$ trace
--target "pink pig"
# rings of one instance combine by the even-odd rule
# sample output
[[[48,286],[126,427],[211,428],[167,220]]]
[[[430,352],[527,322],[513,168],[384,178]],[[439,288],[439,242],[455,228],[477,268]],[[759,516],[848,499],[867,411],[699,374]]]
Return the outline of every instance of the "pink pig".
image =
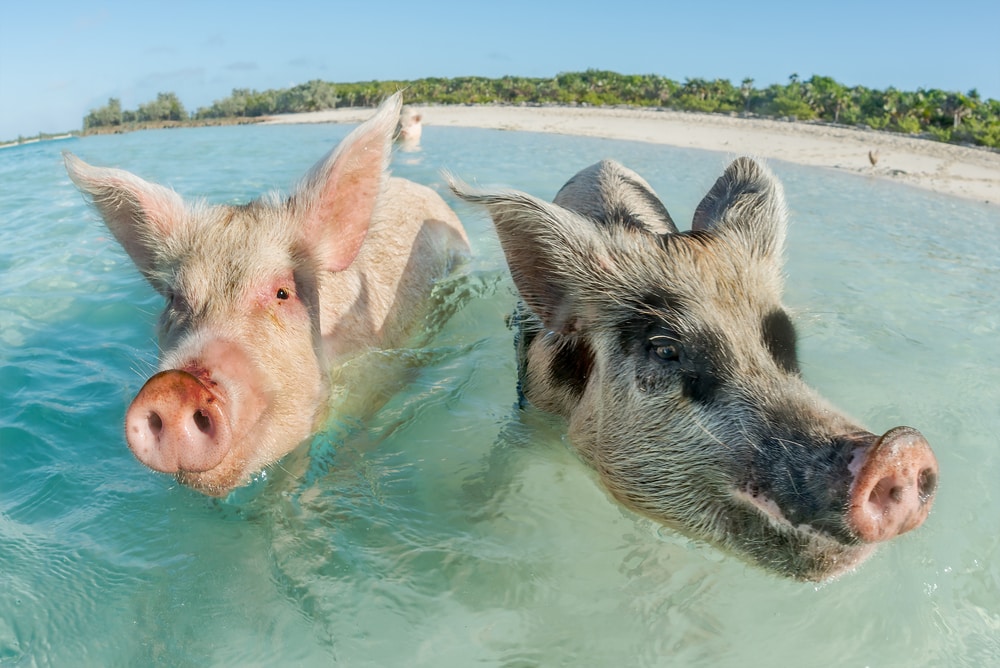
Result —
[[[265,197],[240,206],[188,203],[173,191],[117,169],[92,167],[68,153],[64,158],[71,179],[90,200],[143,275],[168,302],[159,319],[160,371],[147,381],[126,412],[125,429],[128,446],[142,463],[206,494],[222,496],[289,452],[323,425],[329,414],[332,370],[365,350],[403,346],[427,316],[432,288],[468,251],[468,240],[456,215],[433,190],[386,173],[401,103],[398,93],[384,102],[373,117],[353,131],[337,148],[314,166],[290,198]]]
[[[412,108],[407,105],[402,108],[397,126],[396,139],[404,150],[418,150],[422,133],[422,114],[418,113]]]

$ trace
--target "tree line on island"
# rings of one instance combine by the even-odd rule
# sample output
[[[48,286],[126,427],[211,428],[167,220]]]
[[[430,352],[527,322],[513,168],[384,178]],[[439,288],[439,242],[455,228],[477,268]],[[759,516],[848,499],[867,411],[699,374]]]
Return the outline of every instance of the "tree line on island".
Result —
[[[1000,150],[1000,101],[982,98],[975,89],[965,94],[934,89],[909,92],[891,88],[883,90],[846,86],[829,77],[813,76],[804,80],[792,73],[787,83],[755,88],[753,79],[745,79],[737,86],[725,79],[686,79],[683,84],[659,75],[625,75],[609,71],[589,70],[560,74],[551,78],[504,77],[495,79],[480,77],[426,78],[408,81],[383,81],[336,83],[315,80],[289,88],[264,90],[236,89],[227,97],[189,113],[174,93],[163,93],[134,110],[123,110],[119,99],[111,98],[106,106],[94,109],[83,119],[84,133],[117,131],[175,124],[192,125],[252,121],[269,115],[318,111],[342,107],[373,106],[397,90],[403,90],[406,101],[412,104],[496,104],[628,106],[832,123],[923,136],[946,142],[972,144]]]

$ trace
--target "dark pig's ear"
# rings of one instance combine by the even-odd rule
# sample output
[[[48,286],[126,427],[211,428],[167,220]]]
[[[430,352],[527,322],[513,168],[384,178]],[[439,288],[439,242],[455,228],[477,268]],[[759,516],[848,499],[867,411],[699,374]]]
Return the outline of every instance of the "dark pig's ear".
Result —
[[[291,199],[292,208],[300,218],[303,247],[317,260],[321,268],[331,271],[341,271],[350,266],[360,250],[386,180],[393,136],[399,117],[401,97],[398,93],[384,101],[374,116],[351,132],[339,145],[313,167]]]
[[[563,334],[570,334],[586,326],[586,318],[592,310],[588,306],[595,293],[594,287],[605,283],[605,275],[613,271],[613,263],[605,236],[592,222],[576,213],[518,191],[479,191],[449,176],[449,185],[456,195],[467,202],[485,207],[491,215],[514,282],[522,298],[548,329]]]
[[[157,249],[162,247],[166,238],[185,220],[187,212],[183,199],[171,189],[148,182],[124,170],[91,166],[67,151],[63,156],[67,172],[77,188],[87,196],[101,215],[109,229],[143,274],[152,282],[151,273]]]
[[[741,157],[731,163],[698,206],[694,215],[692,229],[714,231],[737,239],[762,258],[779,259],[783,249],[787,223],[787,211],[782,186],[769,170],[751,158]]]

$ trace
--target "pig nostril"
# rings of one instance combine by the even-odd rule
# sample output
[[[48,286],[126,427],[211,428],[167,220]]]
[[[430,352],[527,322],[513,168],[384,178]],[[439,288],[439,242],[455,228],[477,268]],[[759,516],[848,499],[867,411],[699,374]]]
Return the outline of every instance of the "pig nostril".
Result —
[[[893,477],[885,477],[878,482],[871,490],[868,501],[875,507],[884,510],[892,503],[899,503],[903,497],[903,489],[898,485],[896,485]]]
[[[862,463],[854,473],[854,478],[849,493],[848,523],[859,539],[866,543],[882,542],[907,532],[921,525],[927,517],[933,503],[938,483],[938,470],[936,458],[923,437],[916,431],[906,427],[899,427],[878,438],[865,452],[859,448]]]
[[[937,474],[932,468],[926,468],[921,470],[918,476],[918,493],[922,504],[927,502],[935,493],[937,484]]]
[[[158,413],[153,412],[148,415],[147,424],[154,436],[158,436],[161,432],[163,428],[162,419]]]
[[[202,410],[199,410],[194,413],[193,418],[196,427],[203,433],[207,434],[210,432],[212,424],[210,417]]]

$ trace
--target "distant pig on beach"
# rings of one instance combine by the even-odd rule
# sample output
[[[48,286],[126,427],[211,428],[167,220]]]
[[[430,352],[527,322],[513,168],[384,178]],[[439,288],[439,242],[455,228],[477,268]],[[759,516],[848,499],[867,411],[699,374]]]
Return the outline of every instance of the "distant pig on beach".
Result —
[[[427,316],[432,288],[468,250],[467,236],[455,214],[433,190],[386,173],[401,102],[395,94],[311,170],[290,197],[269,196],[236,206],[185,202],[177,193],[121,170],[91,166],[69,154],[64,157],[70,177],[100,213],[111,232],[167,305],[159,318],[160,369],[141,389],[126,412],[125,433],[129,448],[142,463],[204,493],[222,496],[292,450],[323,424],[331,395],[330,370],[366,350],[404,346]]]
[[[938,473],[936,459],[924,437],[912,427],[896,427],[880,435],[868,432],[829,404],[803,382],[800,374],[794,325],[781,302],[783,250],[787,215],[782,187],[776,178],[756,161],[740,157],[729,166],[696,208],[691,231],[679,231],[658,196],[639,175],[609,160],[575,174],[550,203],[517,191],[479,191],[454,181],[451,188],[466,201],[485,206],[492,218],[522,301],[515,315],[520,390],[530,404],[568,419],[569,440],[615,498],[634,511],[723,548],[773,572],[799,579],[822,580],[839,574],[861,562],[876,545],[921,525],[935,497]]]
[[[396,140],[401,146],[402,150],[418,150],[422,134],[422,115],[408,106],[402,106],[396,131]]]

